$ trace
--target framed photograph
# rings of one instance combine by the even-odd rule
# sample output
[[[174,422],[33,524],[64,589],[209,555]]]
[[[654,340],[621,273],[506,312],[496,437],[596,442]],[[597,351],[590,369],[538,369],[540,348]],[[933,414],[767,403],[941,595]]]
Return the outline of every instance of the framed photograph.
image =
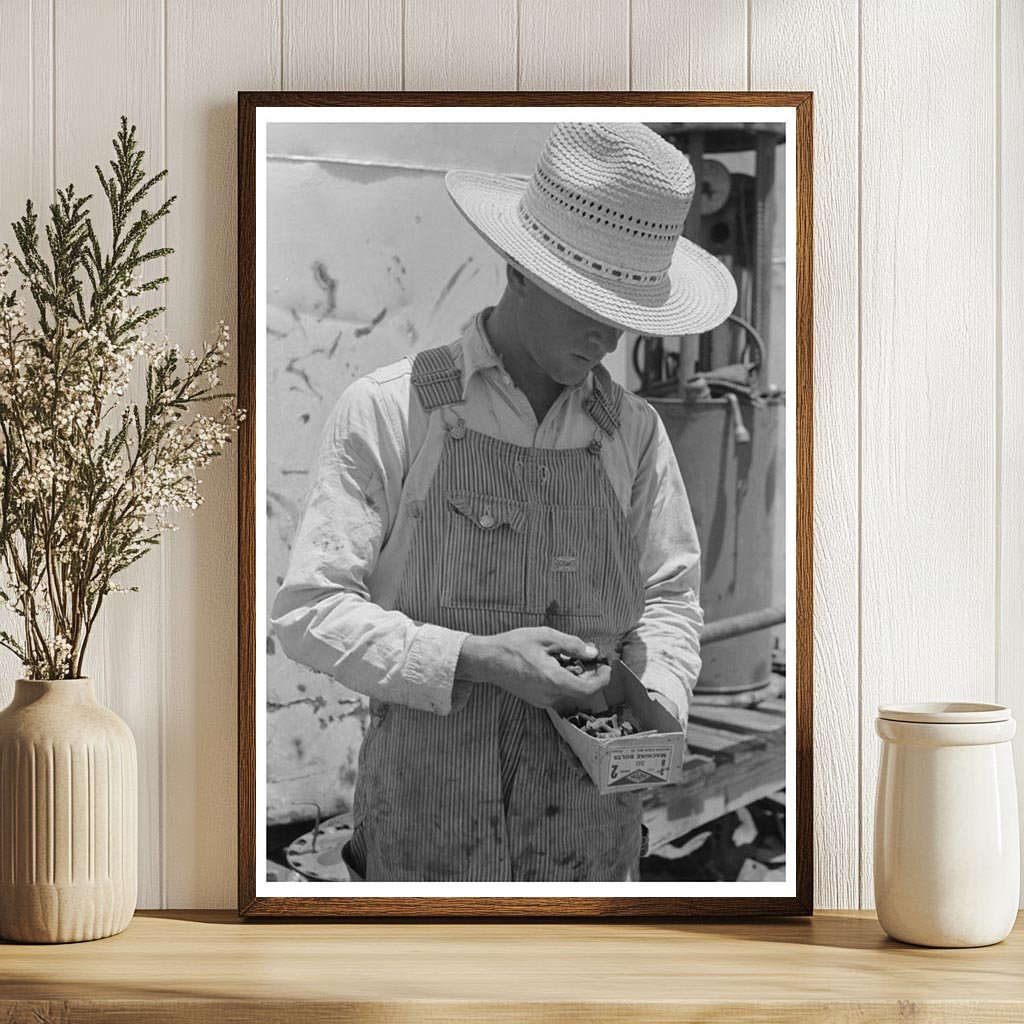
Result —
[[[239,93],[239,403],[249,411],[239,442],[239,910],[242,915],[639,916],[806,914],[812,913],[812,97],[806,93],[344,93]]]

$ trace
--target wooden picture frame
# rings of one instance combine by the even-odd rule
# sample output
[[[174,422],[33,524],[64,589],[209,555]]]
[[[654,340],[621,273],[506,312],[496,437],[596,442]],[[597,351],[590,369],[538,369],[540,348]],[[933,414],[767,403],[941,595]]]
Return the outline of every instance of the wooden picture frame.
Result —
[[[240,432],[238,491],[239,570],[238,825],[238,910],[245,917],[643,917],[792,915],[813,913],[812,815],[812,557],[813,513],[812,411],[812,94],[807,92],[631,92],[427,93],[239,92],[238,105],[238,401],[249,412]],[[403,108],[424,117],[424,108],[433,108],[439,121],[461,117],[475,123],[487,119],[479,110],[499,112],[513,108],[518,121],[547,120],[553,108],[624,108],[615,119],[689,124],[679,110],[712,113],[708,108],[744,111],[741,123],[765,121],[770,107],[787,127],[785,140],[787,185],[786,382],[785,394],[796,413],[784,413],[788,465],[795,467],[795,481],[786,482],[791,512],[787,537],[795,537],[795,550],[787,553],[787,627],[796,641],[787,654],[796,676],[786,681],[785,748],[788,813],[785,892],[776,887],[769,896],[752,894],[750,887],[769,883],[698,883],[705,888],[639,893],[645,883],[624,882],[623,895],[581,894],[578,882],[554,894],[469,895],[444,882],[425,883],[431,892],[408,893],[409,883],[393,883],[394,893],[359,895],[361,882],[340,893],[325,883],[269,883],[259,853],[265,852],[266,826],[258,805],[259,767],[266,750],[266,637],[257,616],[265,606],[266,579],[256,572],[265,555],[266,475],[256,461],[265,450],[261,404],[265,382],[257,378],[268,345],[266,307],[258,309],[259,273],[266,275],[266,251],[258,246],[259,201],[266,202],[266,150],[258,154],[257,144],[275,117],[338,118],[340,124],[357,109],[378,111],[381,120],[395,120]],[[554,119],[573,120],[572,110]],[[264,555],[256,548],[262,536]]]

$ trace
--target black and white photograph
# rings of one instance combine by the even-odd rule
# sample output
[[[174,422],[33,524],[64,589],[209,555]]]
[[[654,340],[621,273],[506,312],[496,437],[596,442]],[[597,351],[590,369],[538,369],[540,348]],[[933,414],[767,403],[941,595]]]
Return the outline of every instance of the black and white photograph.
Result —
[[[788,107],[294,107],[256,108],[255,154],[256,300],[255,409],[255,896],[354,901],[368,897],[724,897],[756,901],[795,895],[796,600],[794,111]]]

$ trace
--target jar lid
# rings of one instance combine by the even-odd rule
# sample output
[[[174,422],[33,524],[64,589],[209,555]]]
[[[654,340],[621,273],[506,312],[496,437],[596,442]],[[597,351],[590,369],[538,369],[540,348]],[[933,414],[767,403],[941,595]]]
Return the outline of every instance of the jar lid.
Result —
[[[932,724],[977,724],[1007,721],[1011,719],[1011,712],[1008,706],[991,703],[959,702],[923,702],[878,706],[878,717],[884,720]]]

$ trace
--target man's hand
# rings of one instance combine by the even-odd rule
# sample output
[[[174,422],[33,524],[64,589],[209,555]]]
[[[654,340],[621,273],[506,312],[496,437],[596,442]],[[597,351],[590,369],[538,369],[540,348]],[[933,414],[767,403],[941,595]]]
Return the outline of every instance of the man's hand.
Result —
[[[456,678],[492,683],[537,707],[552,707],[571,710],[608,684],[611,674],[610,667],[602,663],[596,671],[575,675],[560,664],[556,655],[562,653],[587,662],[596,659],[599,653],[596,647],[576,637],[548,627],[528,627],[486,637],[470,636],[464,642],[456,669]]]

